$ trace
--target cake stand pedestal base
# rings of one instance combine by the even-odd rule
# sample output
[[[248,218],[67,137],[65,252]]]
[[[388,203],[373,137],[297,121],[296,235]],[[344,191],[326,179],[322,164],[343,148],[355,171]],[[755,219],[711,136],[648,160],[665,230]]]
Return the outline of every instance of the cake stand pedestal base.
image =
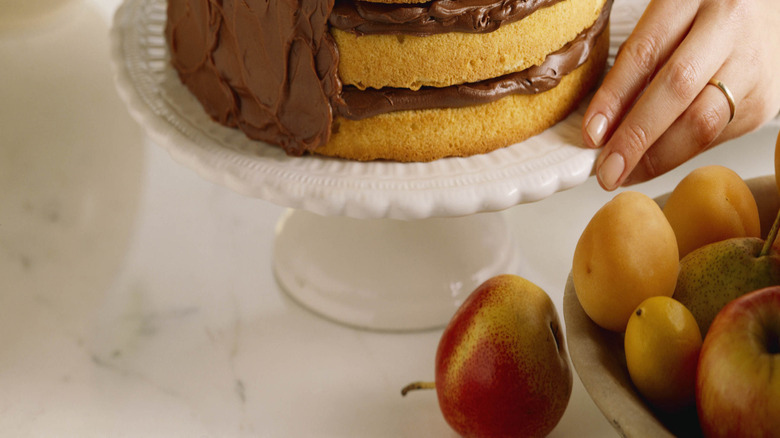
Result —
[[[303,306],[324,317],[352,327],[384,331],[415,331],[444,327],[467,296],[480,284],[492,276],[504,273],[518,273],[519,255],[502,213],[486,213],[454,218],[432,218],[410,221],[387,219],[355,219],[344,217],[322,216],[302,210],[288,210],[279,221],[273,255],[275,275],[283,290]]]

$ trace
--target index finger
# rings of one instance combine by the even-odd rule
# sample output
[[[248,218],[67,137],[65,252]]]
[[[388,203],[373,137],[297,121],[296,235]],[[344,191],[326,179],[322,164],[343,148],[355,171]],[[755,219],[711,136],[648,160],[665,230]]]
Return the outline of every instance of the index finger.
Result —
[[[607,73],[601,85],[595,93],[588,106],[583,119],[583,134],[586,144],[590,147],[601,147],[611,131],[615,128],[632,106],[642,91],[684,38],[694,19],[698,2],[677,2],[673,0],[655,0],[650,3],[635,27],[618,52],[614,65]],[[670,9],[676,12],[670,14]]]

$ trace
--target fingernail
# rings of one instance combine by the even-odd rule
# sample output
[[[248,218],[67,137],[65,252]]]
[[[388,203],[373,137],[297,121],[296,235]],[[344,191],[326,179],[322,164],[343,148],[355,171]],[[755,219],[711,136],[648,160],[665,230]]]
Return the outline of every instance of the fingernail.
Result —
[[[601,182],[607,189],[612,190],[616,188],[618,180],[624,171],[625,169],[625,159],[618,153],[611,153],[602,163],[598,171],[598,175]]]
[[[590,119],[586,127],[586,131],[591,140],[594,145],[598,147],[602,146],[607,127],[607,119],[602,113],[598,113]]]

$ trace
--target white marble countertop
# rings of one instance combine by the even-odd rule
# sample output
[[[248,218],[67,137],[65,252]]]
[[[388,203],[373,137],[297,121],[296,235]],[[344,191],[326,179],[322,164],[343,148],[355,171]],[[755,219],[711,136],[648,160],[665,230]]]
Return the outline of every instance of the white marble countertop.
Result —
[[[50,16],[0,29],[0,240],[0,436],[31,437],[343,437],[454,436],[440,415],[434,393],[400,397],[400,387],[413,380],[430,379],[440,330],[411,333],[379,333],[348,328],[322,319],[297,305],[280,290],[272,274],[271,256],[276,224],[285,209],[261,200],[247,198],[210,183],[173,161],[161,148],[146,139],[117,96],[108,59],[108,28],[118,0],[85,0]],[[503,212],[524,258],[520,274],[541,286],[552,296],[562,317],[563,292],[577,238],[592,214],[611,197],[591,178],[585,184],[535,203],[516,206]],[[772,173],[776,127],[769,127],[707,152],[666,176],[633,188],[654,197],[669,190],[692,168],[715,162],[729,166],[745,178]],[[616,435],[577,379],[567,412],[551,436],[603,437]]]

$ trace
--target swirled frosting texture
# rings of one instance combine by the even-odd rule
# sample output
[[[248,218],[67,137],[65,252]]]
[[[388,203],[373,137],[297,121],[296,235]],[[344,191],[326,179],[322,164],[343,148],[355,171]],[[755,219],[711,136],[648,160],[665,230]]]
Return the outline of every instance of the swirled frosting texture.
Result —
[[[328,32],[327,20],[333,5],[333,0],[220,0],[168,1],[168,18],[166,33],[172,53],[172,61],[183,82],[201,102],[209,115],[220,123],[242,129],[249,137],[280,145],[290,154],[297,155],[326,143],[329,139],[332,120],[331,100],[338,101],[341,87],[337,74],[338,58],[336,48]]]

